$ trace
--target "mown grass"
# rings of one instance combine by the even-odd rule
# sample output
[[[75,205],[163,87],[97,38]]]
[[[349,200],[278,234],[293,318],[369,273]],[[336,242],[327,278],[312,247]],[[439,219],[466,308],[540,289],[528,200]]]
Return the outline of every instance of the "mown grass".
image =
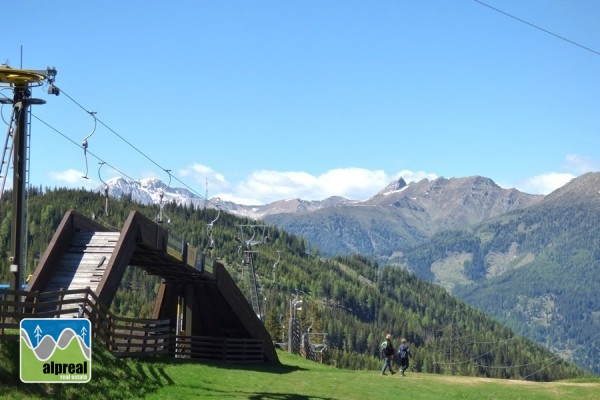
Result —
[[[117,360],[109,353],[97,345],[93,350],[92,381],[85,384],[24,384],[19,381],[19,363],[18,343],[8,343],[0,347],[0,399],[108,399],[115,400],[133,398],[156,399],[186,399],[315,400],[422,399],[595,399],[600,398],[600,379],[584,381],[543,383],[410,373],[405,377],[394,375],[381,376],[378,371],[359,371],[343,370],[311,362],[283,352],[278,352],[282,365],[239,365],[223,363],[203,363],[169,359],[153,360]]]

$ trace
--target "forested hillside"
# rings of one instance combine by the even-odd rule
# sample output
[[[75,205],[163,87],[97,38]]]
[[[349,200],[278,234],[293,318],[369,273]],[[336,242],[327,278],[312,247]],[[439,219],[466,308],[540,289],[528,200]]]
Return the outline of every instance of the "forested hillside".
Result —
[[[398,268],[381,268],[377,263],[362,256],[352,256],[324,259],[308,254],[303,239],[272,227],[268,229],[269,242],[257,248],[256,264],[266,325],[275,341],[285,341],[291,299],[301,297],[304,302],[301,313],[303,329],[312,328],[312,332],[326,333],[328,348],[325,360],[341,368],[379,369],[378,346],[386,332],[409,340],[414,354],[412,365],[416,371],[535,380],[551,380],[580,376],[584,373],[543,348],[505,328],[481,312],[468,306],[450,295],[444,290]],[[65,212],[72,208],[85,215],[95,215],[100,222],[119,228],[131,210],[136,209],[151,218],[159,214],[158,206],[143,207],[125,199],[110,202],[108,216],[104,211],[104,197],[84,190],[47,190],[44,195],[38,190],[30,190],[28,205],[28,257],[27,274],[33,270],[35,260],[39,259]],[[222,261],[243,291],[248,294],[247,283],[239,254],[238,229],[240,225],[258,223],[237,218],[222,212],[212,231],[216,245],[210,255]],[[155,277],[146,276],[138,269],[130,267],[112,307],[119,315],[149,316],[158,284]],[[208,247],[207,224],[217,218],[217,211],[165,205],[164,219],[172,231],[194,246],[204,249]],[[10,201],[6,195],[0,203],[0,254],[0,280],[7,282],[7,263],[10,234]]]
[[[438,282],[472,305],[492,315],[519,333],[525,335],[584,368],[600,374],[600,294],[597,289],[600,285],[600,204],[597,187],[598,173],[583,177],[533,207],[514,212],[463,231],[444,232],[434,236],[432,240],[405,253],[399,261],[403,267],[430,281]]]

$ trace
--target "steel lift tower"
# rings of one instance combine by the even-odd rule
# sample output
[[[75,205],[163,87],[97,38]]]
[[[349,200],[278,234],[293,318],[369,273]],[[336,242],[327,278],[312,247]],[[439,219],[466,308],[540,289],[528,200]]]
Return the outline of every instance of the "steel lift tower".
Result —
[[[239,233],[236,239],[240,244],[238,251],[242,257],[242,268],[246,270],[251,300],[252,307],[259,319],[263,320],[264,316],[261,310],[261,303],[258,295],[259,287],[256,277],[255,261],[258,251],[254,249],[256,245],[269,243],[270,239],[266,232],[266,225],[238,225]],[[248,234],[252,235],[248,238],[246,238]]]
[[[48,83],[48,94],[59,95],[59,90],[54,84],[56,69],[50,67],[46,70],[34,70],[14,69],[5,65],[0,65],[0,84],[7,84],[13,91],[13,98],[1,97],[0,104],[12,104],[12,114],[5,143],[0,173],[4,170],[2,189],[3,193],[5,178],[8,171],[11,155],[13,159],[13,179],[11,233],[11,244],[9,257],[10,273],[10,290],[20,290],[22,282],[25,242],[25,222],[28,143],[27,143],[29,123],[29,105],[44,104],[46,100],[31,98],[31,88]],[[13,300],[16,308],[18,309],[19,296],[15,295]]]

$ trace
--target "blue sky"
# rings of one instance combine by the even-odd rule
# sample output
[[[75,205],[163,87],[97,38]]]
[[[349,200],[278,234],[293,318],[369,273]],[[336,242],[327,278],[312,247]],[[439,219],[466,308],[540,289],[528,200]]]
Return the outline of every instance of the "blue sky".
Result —
[[[28,69],[57,68],[56,84],[64,92],[57,97],[47,95],[44,88],[34,88],[33,95],[48,101],[32,110],[30,183],[47,187],[99,187],[99,161],[107,162],[100,171],[103,181],[117,175],[112,166],[133,179],[156,177],[168,183],[171,170],[173,187],[187,185],[198,193],[252,205],[287,198],[318,200],[335,195],[363,201],[400,176],[409,181],[439,177],[453,178],[477,175],[489,177],[501,186],[544,195],[583,173],[600,169],[600,116],[598,98],[600,91],[600,2],[593,0],[484,0],[486,4],[549,31],[551,35],[472,0],[320,1],[43,1],[24,0],[3,4],[0,62],[18,68]],[[88,111],[93,111],[100,122],[88,141],[87,170],[81,142],[93,131],[94,119]]]

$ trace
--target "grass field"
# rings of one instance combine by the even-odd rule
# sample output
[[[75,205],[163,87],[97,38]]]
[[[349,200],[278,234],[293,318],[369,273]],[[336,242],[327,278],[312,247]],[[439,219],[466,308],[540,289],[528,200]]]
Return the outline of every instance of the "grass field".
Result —
[[[152,361],[118,360],[101,348],[94,347],[91,382],[84,384],[24,384],[19,382],[18,347],[7,349],[5,344],[0,361],[0,399],[42,399],[49,398],[72,399],[107,399],[114,400],[132,398],[159,399],[182,399],[319,400],[451,399],[600,399],[600,379],[577,382],[559,382],[543,383],[475,378],[417,373],[408,373],[406,377],[391,375],[381,376],[378,371],[359,371],[343,370],[319,364],[279,351],[281,365],[240,365],[221,363],[205,363],[168,360]]]

